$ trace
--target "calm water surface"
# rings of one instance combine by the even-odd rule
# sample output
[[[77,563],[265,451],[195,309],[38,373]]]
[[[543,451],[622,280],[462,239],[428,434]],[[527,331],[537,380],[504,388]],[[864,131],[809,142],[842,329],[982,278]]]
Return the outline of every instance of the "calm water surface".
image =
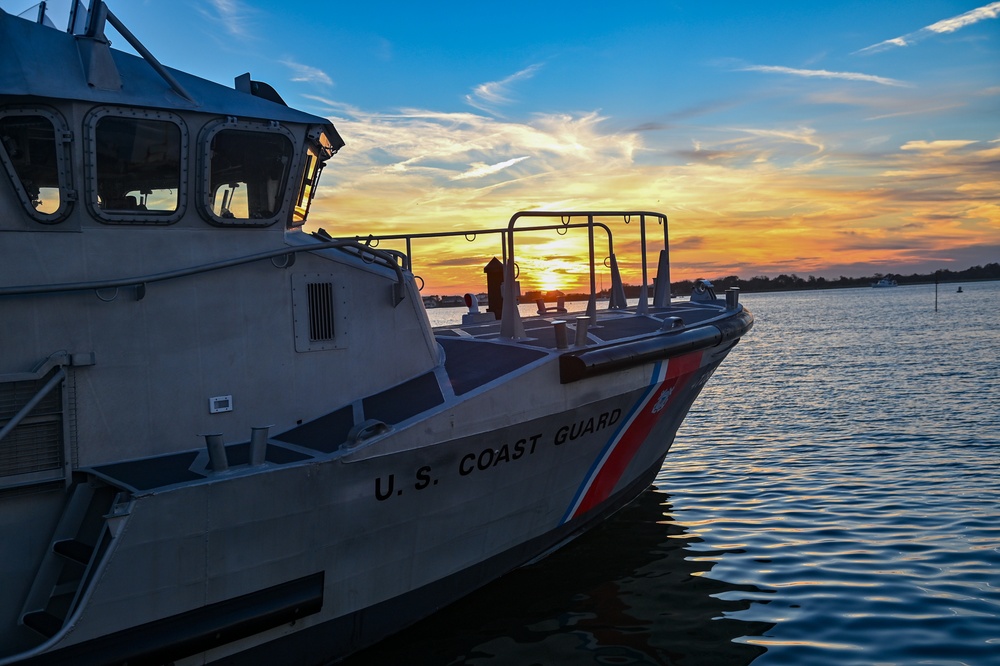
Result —
[[[744,295],[742,302],[756,314],[756,327],[715,374],[682,427],[654,487],[611,520],[536,565],[519,570],[392,639],[351,659],[350,664],[596,664],[606,665],[661,664],[1000,664],[1000,282],[940,286],[936,313],[934,286]]]

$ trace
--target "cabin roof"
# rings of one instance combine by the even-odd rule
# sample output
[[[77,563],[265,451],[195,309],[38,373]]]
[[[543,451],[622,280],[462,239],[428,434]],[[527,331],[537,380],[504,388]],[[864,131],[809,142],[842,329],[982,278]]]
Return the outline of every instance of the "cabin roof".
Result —
[[[89,85],[77,42],[83,38],[17,17],[0,10],[0,95],[18,95],[55,99],[68,99],[104,104],[125,105],[182,111],[191,111],[276,121],[325,125],[335,138],[339,137],[329,120],[167,67],[168,71],[195,100],[195,105],[173,91],[168,83],[143,58],[112,49],[110,53],[121,77],[121,90],[105,90]]]

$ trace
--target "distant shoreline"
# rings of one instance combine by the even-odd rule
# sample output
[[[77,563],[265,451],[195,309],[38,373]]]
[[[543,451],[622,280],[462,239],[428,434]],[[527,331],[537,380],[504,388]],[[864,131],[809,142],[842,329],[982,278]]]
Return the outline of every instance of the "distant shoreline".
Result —
[[[843,276],[835,280],[810,276],[804,279],[795,275],[780,275],[773,279],[766,276],[759,276],[747,280],[734,276],[710,279],[717,294],[721,296],[727,288],[738,287],[742,293],[768,293],[855,288],[869,288],[884,277],[895,280],[898,286],[907,286],[933,284],[949,284],[1000,281],[1000,264],[992,263],[982,267],[978,266],[962,271],[943,270],[933,274],[903,276],[898,274],[877,274],[869,277],[849,278]],[[589,293],[575,293],[551,292],[552,296],[532,289],[521,296],[520,303],[529,303],[541,300],[546,303],[555,303],[560,296],[567,302],[588,301]],[[684,280],[672,283],[672,293],[676,298],[691,294],[694,280]],[[630,299],[639,298],[640,285],[624,285],[625,296]],[[608,291],[597,293],[598,298],[608,298]],[[457,306],[464,305],[460,301],[439,307]],[[430,296],[430,298],[449,298],[446,296]],[[651,297],[653,287],[649,287]]]

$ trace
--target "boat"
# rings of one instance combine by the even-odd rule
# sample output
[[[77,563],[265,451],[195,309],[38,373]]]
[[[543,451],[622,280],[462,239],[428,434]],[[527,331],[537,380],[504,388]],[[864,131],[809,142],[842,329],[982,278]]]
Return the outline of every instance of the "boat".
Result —
[[[460,232],[494,234],[501,272],[487,276],[488,310],[464,322],[433,329],[421,298],[418,252],[387,249],[390,239],[305,230],[321,173],[346,143],[329,120],[288,107],[274,88],[243,73],[230,88],[163,65],[102,1],[73,15],[67,31],[0,11],[0,335],[0,664],[314,664],[340,660],[572,540],[633,500],[653,481],[688,409],[719,365],[754,323],[736,288],[719,295],[702,280],[689,299],[671,301],[667,216],[643,210],[519,211],[503,224]],[[522,317],[517,306],[517,238],[527,230],[577,234],[589,244],[590,302],[578,313]],[[626,303],[611,241],[622,229],[641,236],[642,291],[638,302]],[[598,311],[594,251],[608,247],[613,294]],[[107,33],[114,30],[138,55],[111,49]],[[430,233],[405,235],[415,249]]]
[[[894,287],[898,286],[896,280],[886,277],[870,284],[874,288],[883,288]]]
[[[461,307],[466,305],[464,297],[457,295],[444,295],[439,298],[438,307]]]
[[[962,286],[959,286],[957,289],[956,293],[963,293],[963,289]]]

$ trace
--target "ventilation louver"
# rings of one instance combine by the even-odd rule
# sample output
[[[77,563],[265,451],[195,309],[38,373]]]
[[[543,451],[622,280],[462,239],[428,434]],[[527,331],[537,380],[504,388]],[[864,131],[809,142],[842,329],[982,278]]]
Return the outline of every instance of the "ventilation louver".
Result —
[[[321,342],[334,340],[335,327],[334,322],[333,291],[333,284],[329,282],[310,282],[306,284],[307,289],[309,316],[309,338],[311,342]]]
[[[344,317],[347,310],[345,293],[343,287],[337,285],[332,274],[307,274],[292,276],[295,343],[295,350],[301,352],[346,348],[346,321]]]
[[[65,455],[63,424],[63,410],[62,389],[57,387],[42,398],[33,408],[0,443],[0,487],[28,480],[37,481],[62,478]],[[47,382],[49,376],[35,380],[6,382],[0,382],[0,430],[11,421],[36,395]]]

